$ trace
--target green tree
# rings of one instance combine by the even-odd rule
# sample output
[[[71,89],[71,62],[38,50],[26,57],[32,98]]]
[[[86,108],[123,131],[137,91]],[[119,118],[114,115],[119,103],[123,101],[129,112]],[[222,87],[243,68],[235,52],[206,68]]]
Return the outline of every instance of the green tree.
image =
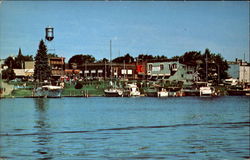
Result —
[[[111,61],[117,63],[121,63],[125,62],[126,63],[130,63],[134,62],[134,58],[128,53],[126,55],[119,57],[118,57]]]
[[[58,57],[58,55],[54,53],[48,53],[47,56],[48,54],[48,58],[54,57]]]
[[[220,54],[213,53],[207,48],[203,54],[202,55],[200,51],[191,51],[184,53],[184,55],[179,57],[180,64],[181,63],[195,65],[197,66],[200,77],[202,80],[206,80],[206,64],[207,66],[207,72],[208,80],[213,80],[217,82],[218,82],[218,78],[220,79],[224,79],[228,77],[227,70],[229,68],[227,63],[224,59]],[[217,76],[213,76],[216,75],[217,73]],[[218,75],[219,73],[219,77]]]
[[[8,80],[8,81],[11,80],[15,79],[15,74],[13,69],[11,68],[9,68],[2,71],[2,78]]]
[[[12,58],[14,57],[9,56],[9,57],[5,59],[4,64],[5,65],[9,67],[7,68],[12,68],[13,69],[16,65],[16,63],[14,59]]]
[[[152,61],[167,60],[168,58],[164,55],[160,55],[162,56],[156,55],[156,56],[144,54],[140,54],[139,56],[138,54],[137,60],[140,61]]]
[[[48,63],[47,48],[43,40],[41,40],[39,46],[39,50],[38,48],[37,53],[35,59],[35,66],[34,75],[34,79],[39,80],[41,82],[45,80],[50,80],[51,74],[51,69]]]
[[[24,68],[24,66],[25,58],[22,54],[21,48],[19,48],[18,54],[15,60],[16,64],[15,62],[15,67],[13,68],[19,69]]]
[[[97,63],[104,63],[107,62],[105,63],[109,62],[109,60],[105,58],[102,59],[97,61]]]
[[[78,54],[80,55],[75,55],[70,58],[68,62],[69,66],[69,68],[73,69],[72,68],[72,64],[74,63],[78,65],[76,66],[80,66],[86,63],[91,63],[95,62],[95,58],[91,55],[86,54],[88,55]]]
[[[144,54],[140,54],[140,56],[139,54],[137,58],[138,60],[139,61],[149,61],[154,59],[155,58],[151,55]]]

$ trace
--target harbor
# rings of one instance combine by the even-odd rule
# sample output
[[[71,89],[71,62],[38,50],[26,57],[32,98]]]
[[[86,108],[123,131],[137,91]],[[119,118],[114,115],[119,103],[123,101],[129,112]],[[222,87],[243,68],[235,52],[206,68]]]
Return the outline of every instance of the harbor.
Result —
[[[0,6],[0,160],[81,160],[186,160],[250,160],[250,62],[249,39],[249,1],[232,2],[228,1],[219,2],[207,1],[200,2],[192,1],[66,1],[23,1],[1,0]]]
[[[8,159],[45,159],[137,159],[145,158],[150,159],[196,159],[249,159],[249,97],[243,96],[230,96],[203,98],[190,96],[177,98],[172,97],[168,98],[140,97],[129,98],[103,97],[77,98],[78,97],[46,98],[6,98],[0,100],[1,124],[0,136],[1,158]]]

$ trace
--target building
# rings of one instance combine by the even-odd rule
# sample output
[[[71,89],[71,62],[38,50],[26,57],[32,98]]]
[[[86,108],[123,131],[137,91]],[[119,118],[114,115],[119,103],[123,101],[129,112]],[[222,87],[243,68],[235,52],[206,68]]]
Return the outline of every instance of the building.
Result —
[[[25,61],[24,63],[25,69],[33,69],[34,71],[35,61]]]
[[[52,57],[47,61],[49,61],[49,65],[51,68],[52,78],[56,79],[57,80],[62,76],[66,75],[65,74],[65,57]]]
[[[105,79],[109,78],[120,79],[135,79],[137,78],[136,65],[135,63],[124,64],[116,63],[93,63],[87,64],[87,63],[80,66],[79,67],[80,70],[81,68],[84,79],[85,78],[101,78]],[[111,69],[112,67],[112,71],[111,73]]]
[[[239,70],[239,82],[248,83],[250,83],[250,64],[243,64],[245,65],[240,65]]]
[[[171,81],[182,81],[185,83],[192,82],[196,80],[197,79],[196,75],[197,76],[196,68],[194,65],[182,64],[175,60],[166,60],[168,61],[156,62],[148,62],[147,65],[147,78],[150,79],[167,79]]]

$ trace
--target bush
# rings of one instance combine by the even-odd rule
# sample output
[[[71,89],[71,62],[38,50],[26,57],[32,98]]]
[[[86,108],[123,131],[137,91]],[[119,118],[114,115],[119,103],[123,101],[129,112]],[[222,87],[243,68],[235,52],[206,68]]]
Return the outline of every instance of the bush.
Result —
[[[3,79],[7,79],[8,81],[11,80],[15,79],[15,74],[13,69],[12,68],[8,68],[8,69],[2,71],[2,77]]]
[[[76,85],[75,84],[75,89],[80,89],[84,86],[80,83],[78,81]]]

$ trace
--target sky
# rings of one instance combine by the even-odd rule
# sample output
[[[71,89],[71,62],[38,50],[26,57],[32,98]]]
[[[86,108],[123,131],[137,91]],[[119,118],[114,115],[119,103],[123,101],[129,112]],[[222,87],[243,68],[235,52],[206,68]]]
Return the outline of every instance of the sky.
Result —
[[[182,55],[188,51],[201,51],[203,54],[207,47],[212,53],[220,53],[226,60],[235,60],[235,58],[244,58],[249,59],[249,2],[246,1],[236,2],[215,1],[211,2],[201,1],[199,2],[171,1],[97,1],[93,2],[87,1],[2,1],[0,4],[0,57],[1,59],[17,55],[20,47],[23,54],[27,54],[35,56],[37,51],[40,40],[45,38],[45,29],[48,25],[54,27],[54,41],[46,43],[49,49],[55,49],[55,53],[61,56],[66,57],[66,61],[75,54],[91,54],[98,60],[104,58],[110,58],[110,40],[112,40],[112,58],[125,55],[127,53],[135,57],[141,54],[164,55],[170,58],[177,55]]]

